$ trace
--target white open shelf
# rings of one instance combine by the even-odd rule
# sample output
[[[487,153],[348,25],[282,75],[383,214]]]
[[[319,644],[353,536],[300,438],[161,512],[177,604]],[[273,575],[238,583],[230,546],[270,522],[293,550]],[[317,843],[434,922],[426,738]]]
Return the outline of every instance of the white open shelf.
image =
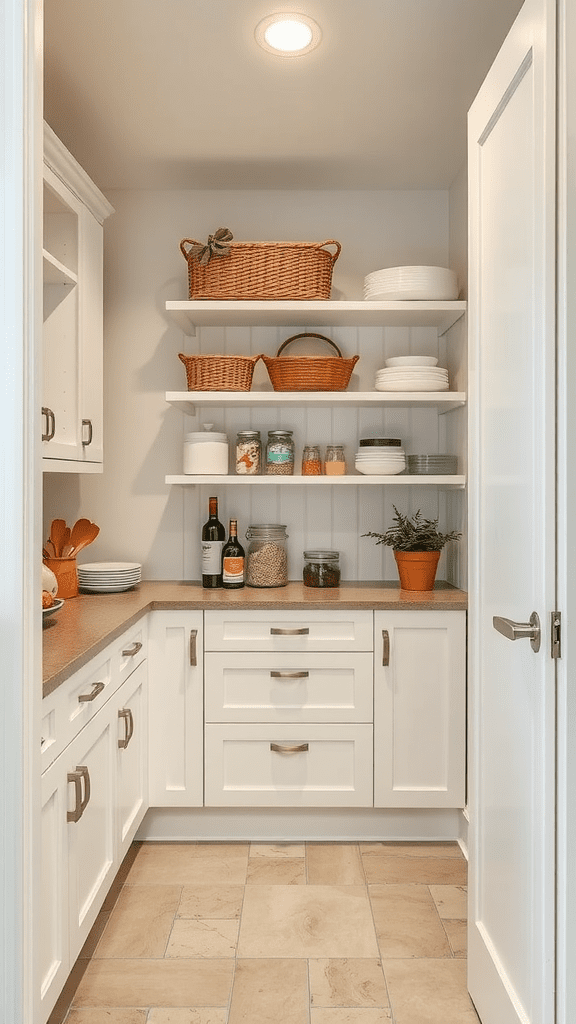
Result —
[[[44,284],[55,285],[73,285],[77,284],[78,279],[76,274],[64,265],[45,249],[43,249],[43,280]]]
[[[222,485],[277,486],[363,486],[367,485],[420,486],[438,486],[449,489],[463,489],[466,483],[466,477],[462,475],[445,475],[439,476],[425,475],[407,476],[401,475],[391,476],[358,474],[339,476],[304,476],[300,475],[286,476],[278,474],[250,476],[229,474],[227,475],[166,475],[165,482],[172,485],[193,485],[208,484],[212,486]]]
[[[283,300],[274,301],[220,300],[197,300],[179,301],[171,300],[166,302],[166,311],[187,335],[194,335],[198,326],[260,326],[345,327],[353,326],[412,327],[436,327],[442,336],[465,314],[466,301],[381,301]]]
[[[195,415],[196,407],[223,406],[235,408],[293,406],[333,407],[337,405],[360,406],[390,406],[397,405],[419,407],[437,407],[441,413],[466,405],[466,392],[355,392],[351,391],[337,392],[277,392],[273,391],[259,392],[255,391],[243,392],[215,391],[186,391],[184,392],[166,392],[166,401],[186,414]]]

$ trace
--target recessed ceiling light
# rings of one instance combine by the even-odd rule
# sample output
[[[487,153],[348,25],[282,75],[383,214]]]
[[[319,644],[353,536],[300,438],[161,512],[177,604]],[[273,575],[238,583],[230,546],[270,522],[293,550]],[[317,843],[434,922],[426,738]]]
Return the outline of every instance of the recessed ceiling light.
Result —
[[[278,13],[265,18],[256,26],[255,35],[257,41],[264,49],[277,55],[288,57],[299,56],[309,52],[319,44],[321,37],[321,30],[317,23],[307,16],[297,13]]]

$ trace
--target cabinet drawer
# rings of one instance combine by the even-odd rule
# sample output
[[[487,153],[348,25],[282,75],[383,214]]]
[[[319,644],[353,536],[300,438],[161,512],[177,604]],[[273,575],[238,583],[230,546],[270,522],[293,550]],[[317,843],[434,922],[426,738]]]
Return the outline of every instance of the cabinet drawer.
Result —
[[[292,807],[319,806],[360,807],[373,806],[372,725],[224,725],[208,724],[206,728],[205,806],[247,806]]]
[[[334,654],[318,652],[275,653],[255,652],[220,653],[208,652],[205,659],[205,702],[206,722],[325,722],[371,722],[373,713],[373,664],[371,652]]]
[[[373,616],[371,611],[358,611],[330,610],[324,611],[294,610],[278,611],[274,614],[268,611],[210,611],[205,613],[205,641],[207,650],[216,651],[371,651],[373,647]]]

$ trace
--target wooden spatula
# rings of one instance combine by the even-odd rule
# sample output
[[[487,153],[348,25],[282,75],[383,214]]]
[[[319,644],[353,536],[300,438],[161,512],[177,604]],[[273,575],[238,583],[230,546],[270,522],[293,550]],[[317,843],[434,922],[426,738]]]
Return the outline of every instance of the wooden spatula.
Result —
[[[98,526],[85,519],[77,522],[72,529],[70,540],[72,546],[71,557],[75,557],[79,551],[91,543],[98,535],[100,531]]]
[[[61,519],[56,519],[52,521],[50,535],[50,539],[53,545],[55,553],[55,557],[62,557],[62,551],[64,544],[64,539],[67,528],[65,520]]]

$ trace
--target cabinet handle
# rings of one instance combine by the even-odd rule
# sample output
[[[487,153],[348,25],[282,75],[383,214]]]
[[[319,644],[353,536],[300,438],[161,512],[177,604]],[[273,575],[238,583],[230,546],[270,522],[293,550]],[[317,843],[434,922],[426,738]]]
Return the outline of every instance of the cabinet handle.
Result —
[[[309,670],[301,671],[279,671],[271,670],[269,675],[273,678],[285,679],[308,678],[309,676]]]
[[[390,638],[388,630],[382,630],[383,649],[382,662],[382,666],[389,666],[390,662]]]
[[[77,766],[75,770],[67,775],[68,783],[73,783],[75,788],[75,805],[73,810],[67,812],[67,822],[78,822],[82,816],[90,799],[91,792],[89,772],[87,766]],[[84,779],[84,797],[82,797],[82,782]]]
[[[88,427],[88,437],[85,441],[84,437],[82,440],[82,445],[85,447],[89,446],[92,442],[93,438],[93,430],[92,421],[89,419],[82,419],[82,433],[85,427]]]
[[[288,753],[305,752],[309,750],[309,743],[305,742],[300,744],[282,744],[271,742],[270,745],[270,750],[282,753]]]
[[[270,627],[270,635],[305,635],[309,634],[309,627],[293,628],[295,629],[285,628]]]
[[[129,647],[122,651],[122,657],[133,657],[141,650],[142,646],[142,642],[135,642]]]
[[[94,682],[92,691],[88,694],[83,694],[78,697],[78,702],[92,702],[103,690],[105,686],[104,682],[99,681],[95,683]]]
[[[127,708],[118,710],[118,718],[124,720],[125,730],[125,734],[124,738],[118,740],[118,748],[127,748],[134,732],[134,723],[131,709]]]
[[[189,647],[189,661],[191,666],[196,667],[197,665],[197,629],[190,630]]]
[[[42,415],[46,417],[46,433],[42,433],[42,441],[50,441],[55,435],[55,416],[53,411],[47,407],[42,407]]]

